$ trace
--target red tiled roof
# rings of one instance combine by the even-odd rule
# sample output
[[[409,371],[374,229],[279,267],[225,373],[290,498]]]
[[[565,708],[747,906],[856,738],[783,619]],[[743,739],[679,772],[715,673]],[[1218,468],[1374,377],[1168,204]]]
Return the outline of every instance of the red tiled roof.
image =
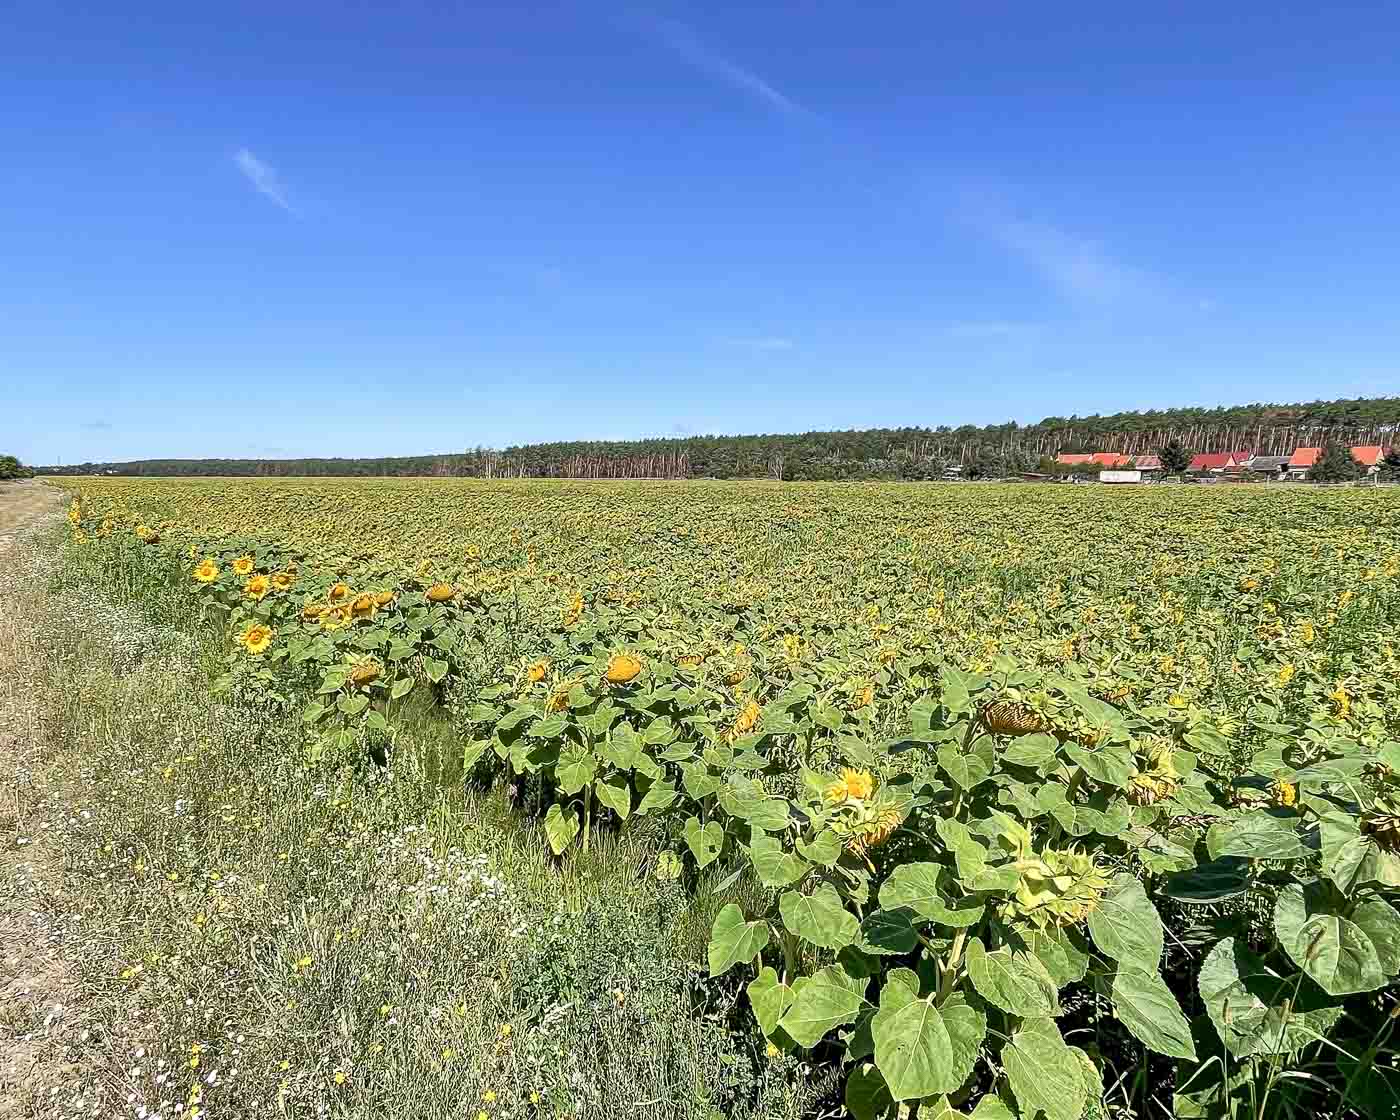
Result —
[[[1086,453],[1062,453],[1057,456],[1056,462],[1063,465],[1076,465],[1094,462],[1094,456]]]
[[[1135,460],[1134,465],[1137,469],[1146,470],[1157,470],[1162,469],[1162,465],[1159,455],[1138,455]]]
[[[1197,471],[1218,470],[1230,467],[1237,464],[1234,454],[1229,452],[1222,453],[1202,453],[1193,457],[1188,470]]]
[[[1361,445],[1350,448],[1352,456],[1360,465],[1369,467],[1378,465],[1385,456],[1386,450],[1383,446],[1377,445]]]
[[[1302,468],[1310,468],[1314,466],[1321,453],[1321,447],[1298,447],[1291,455],[1288,462],[1288,466],[1293,469]]]
[[[1120,468],[1130,464],[1129,457],[1116,453],[1099,452],[1094,454],[1090,457],[1094,463],[1109,468]]]

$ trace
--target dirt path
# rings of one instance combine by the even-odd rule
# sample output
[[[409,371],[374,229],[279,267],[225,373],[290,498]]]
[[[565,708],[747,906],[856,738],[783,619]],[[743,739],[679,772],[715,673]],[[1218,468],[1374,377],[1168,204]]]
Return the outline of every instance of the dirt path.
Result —
[[[64,1056],[78,1020],[68,1002],[72,987],[59,948],[64,938],[55,916],[44,903],[61,879],[60,859],[44,836],[39,817],[35,782],[42,759],[38,715],[26,701],[19,666],[23,638],[10,610],[0,621],[0,1120],[51,1114],[57,1101],[45,1100],[45,1087],[57,1084],[72,1069]],[[65,496],[54,488],[33,481],[0,483],[0,562],[27,530],[59,518]]]

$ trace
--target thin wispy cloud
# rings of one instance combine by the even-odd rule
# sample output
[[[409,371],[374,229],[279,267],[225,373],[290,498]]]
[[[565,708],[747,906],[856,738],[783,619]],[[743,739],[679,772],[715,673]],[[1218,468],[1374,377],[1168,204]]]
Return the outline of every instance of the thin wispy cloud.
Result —
[[[740,66],[702,43],[691,29],[674,20],[658,19],[648,23],[657,40],[696,70],[741,92],[779,112],[791,116],[811,117],[815,115],[756,74]]]
[[[788,338],[773,336],[759,336],[755,337],[731,337],[723,340],[725,344],[729,346],[764,352],[780,352],[793,350],[795,346],[794,341]]]
[[[1145,294],[1150,286],[1150,274],[1118,261],[1102,243],[1041,222],[1001,218],[990,221],[985,227],[987,233],[1007,249],[1021,257],[1053,288],[1072,302],[1100,306],[1119,302],[1128,297]]]
[[[255,190],[286,211],[296,213],[289,201],[285,189],[275,169],[246,148],[241,148],[234,154],[233,161]]]

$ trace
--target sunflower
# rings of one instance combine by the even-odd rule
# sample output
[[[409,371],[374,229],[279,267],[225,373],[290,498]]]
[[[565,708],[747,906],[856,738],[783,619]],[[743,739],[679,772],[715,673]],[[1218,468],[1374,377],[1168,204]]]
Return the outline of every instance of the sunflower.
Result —
[[[751,699],[740,712],[730,727],[727,733],[727,738],[731,741],[752,731],[761,718],[761,709],[757,702]]]
[[[850,800],[862,801],[870,798],[874,790],[874,778],[870,772],[846,768],[842,768],[839,779],[829,785],[824,792],[825,799],[834,804],[843,804]]]
[[[257,574],[250,577],[244,585],[244,592],[247,597],[260,601],[268,594],[271,586],[270,578],[264,574]]]
[[[135,536],[143,542],[148,544],[157,543],[160,539],[160,535],[158,531],[149,527],[144,524],[138,524],[135,529]]]
[[[605,680],[611,684],[627,684],[636,678],[642,670],[643,666],[641,660],[630,654],[614,654],[609,660],[604,673]]]
[[[235,574],[241,577],[249,575],[253,570],[255,565],[253,560],[250,556],[244,555],[233,562],[232,567]]]
[[[563,613],[563,622],[564,626],[570,626],[578,622],[582,615],[584,608],[584,602],[580,593],[574,593],[570,600],[569,604]]]
[[[351,620],[349,612],[345,606],[334,606],[325,608],[321,616],[321,621],[324,628],[329,631],[334,631],[343,628],[349,624]]]
[[[254,622],[248,624],[241,633],[238,640],[251,655],[260,655],[268,649],[272,641],[274,634],[273,630],[265,624]]]
[[[688,669],[698,668],[704,662],[704,654],[700,653],[688,653],[680,656],[677,660],[678,667]]]
[[[1001,916],[1013,920],[1020,919],[1042,929],[1052,925],[1063,926],[1082,921],[1094,911],[1108,886],[1108,876],[1090,855],[1070,849],[1059,851],[1048,848],[1038,856],[1031,854],[1012,863],[1020,877],[1014,897],[1007,899]]]
[[[212,557],[206,557],[194,570],[194,578],[199,582],[206,584],[212,583],[218,579],[220,574],[220,568]]]
[[[309,622],[317,621],[329,608],[320,604],[310,603],[304,606],[300,613],[303,620]]]
[[[379,678],[382,670],[378,662],[372,659],[368,659],[354,666],[349,675],[350,683],[357,687],[365,687],[372,683]]]
[[[337,602],[346,598],[351,594],[351,590],[348,584],[342,581],[339,581],[332,585],[328,592],[328,599],[332,602]]]
[[[1049,725],[1045,718],[1029,706],[1005,701],[998,701],[987,706],[981,713],[981,721],[993,733],[1017,736],[1049,730]]]
[[[284,570],[276,573],[271,576],[271,580],[272,584],[275,589],[284,591],[290,588],[294,584],[296,576],[294,572]]]
[[[396,592],[389,590],[385,590],[375,594],[375,604],[379,607],[385,607],[393,603],[396,596]]]
[[[550,660],[542,658],[532,663],[526,670],[526,679],[531,683],[537,683],[544,679],[548,672],[550,667]]]
[[[1296,784],[1280,779],[1271,783],[1270,790],[1274,804],[1280,807],[1290,807],[1296,805],[1298,793]]]
[[[349,606],[351,617],[357,619],[371,616],[376,608],[375,598],[372,594],[362,593],[354,598]]]
[[[442,603],[452,600],[456,595],[456,590],[451,583],[440,582],[429,587],[426,592],[427,599],[433,603]]]

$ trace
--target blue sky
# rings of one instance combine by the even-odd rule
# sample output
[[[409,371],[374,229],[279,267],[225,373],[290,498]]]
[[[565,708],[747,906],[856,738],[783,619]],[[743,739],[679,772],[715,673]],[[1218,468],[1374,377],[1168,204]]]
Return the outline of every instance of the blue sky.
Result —
[[[20,2],[7,5],[0,51],[0,448],[34,464],[142,457],[403,454],[550,439],[994,422],[1129,408],[1400,393],[1400,66],[1400,6],[1252,4],[711,4],[192,3]]]

